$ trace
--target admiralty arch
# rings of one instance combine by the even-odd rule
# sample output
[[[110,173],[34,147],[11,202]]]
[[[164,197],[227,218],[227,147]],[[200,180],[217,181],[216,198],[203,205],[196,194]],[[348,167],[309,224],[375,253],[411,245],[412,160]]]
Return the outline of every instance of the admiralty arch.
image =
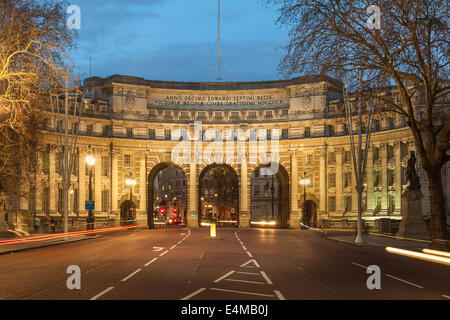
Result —
[[[89,199],[89,171],[85,159],[88,154],[96,159],[92,171],[92,198],[95,202],[94,214],[96,223],[106,221],[111,225],[120,225],[121,211],[128,200],[134,205],[136,224],[153,226],[155,218],[155,179],[161,170],[175,167],[184,173],[185,199],[186,206],[184,217],[189,227],[200,227],[204,196],[201,182],[213,168],[219,168],[233,177],[226,182],[232,184],[233,217],[241,228],[254,226],[268,217],[256,213],[253,198],[267,186],[272,193],[272,227],[299,229],[301,221],[310,226],[320,226],[324,220],[336,227],[351,228],[356,224],[357,199],[347,126],[342,106],[342,85],[339,81],[323,76],[308,76],[288,80],[257,82],[176,82],[150,80],[129,76],[114,75],[107,78],[91,77],[84,81],[84,103],[80,126],[76,159],[71,181],[69,221],[86,221],[85,201]],[[368,153],[368,165],[363,198],[364,221],[368,227],[376,227],[378,218],[397,220],[401,218],[401,196],[406,184],[406,165],[410,150],[415,150],[412,134],[400,114],[375,114],[373,132]],[[31,213],[42,218],[49,217],[62,224],[61,178],[57,163],[55,126],[49,119],[41,131],[42,153],[38,159],[41,163],[36,191],[32,197],[10,199],[4,205],[2,217],[8,225],[20,226]],[[201,161],[193,161],[199,150],[192,152],[191,160],[180,164],[172,161],[172,150],[188,135],[193,143],[200,137],[207,141],[209,132],[233,133],[239,130],[257,135],[256,139],[266,140],[269,151],[276,133],[279,153],[277,174],[269,180],[259,174],[262,163],[249,161],[251,147],[247,138],[245,151],[238,156],[236,152],[222,163],[216,163],[214,159],[200,157]],[[419,168],[424,197],[422,203],[424,218],[429,214],[428,184],[423,170]],[[443,174],[447,205],[450,199],[450,165],[448,162]],[[260,191],[256,183],[259,179],[270,181]],[[276,180],[276,216],[274,216],[273,189]],[[126,180],[131,177],[134,181],[132,192]],[[196,132],[196,127],[200,122],[202,131]],[[306,177],[310,184],[300,184]],[[203,142],[203,150],[208,147],[208,142]]]

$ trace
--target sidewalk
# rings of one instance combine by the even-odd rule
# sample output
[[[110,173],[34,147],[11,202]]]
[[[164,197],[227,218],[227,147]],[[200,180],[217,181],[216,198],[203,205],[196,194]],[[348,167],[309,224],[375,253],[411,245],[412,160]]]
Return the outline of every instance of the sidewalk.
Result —
[[[101,235],[74,235],[65,237],[55,238],[51,238],[52,234],[47,234],[49,239],[45,238],[40,240],[38,236],[34,237],[19,238],[7,239],[10,240],[16,240],[12,243],[2,243],[3,239],[0,240],[0,255],[3,255],[22,251],[50,246],[79,241],[93,239],[103,236]]]
[[[406,249],[415,250],[420,249],[427,248],[431,242],[426,240],[404,238],[384,235],[380,234],[371,233],[367,234],[363,234],[363,240],[364,242],[362,246],[387,247],[396,247]],[[344,234],[340,235],[336,234],[331,235],[327,235],[327,239],[353,245],[358,245],[355,242],[356,235],[355,232],[351,232]],[[334,231],[333,229],[328,231]]]

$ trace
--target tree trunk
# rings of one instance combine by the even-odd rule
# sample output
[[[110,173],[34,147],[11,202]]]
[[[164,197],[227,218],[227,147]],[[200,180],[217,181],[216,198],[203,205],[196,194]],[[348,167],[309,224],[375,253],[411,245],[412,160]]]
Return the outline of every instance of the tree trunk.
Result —
[[[445,206],[444,192],[443,187],[442,180],[442,176],[441,172],[442,166],[436,166],[426,171],[427,171],[429,181],[429,185],[431,214],[431,218],[430,223],[432,240],[439,239],[445,240],[448,238],[447,229],[447,214]]]

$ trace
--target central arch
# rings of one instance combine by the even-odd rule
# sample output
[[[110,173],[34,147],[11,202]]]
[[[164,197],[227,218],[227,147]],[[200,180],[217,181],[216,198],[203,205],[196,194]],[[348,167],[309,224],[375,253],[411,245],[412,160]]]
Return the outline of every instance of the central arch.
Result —
[[[209,223],[217,222],[219,226],[239,226],[239,180],[236,171],[230,166],[226,164],[211,164],[204,168],[199,175],[198,184],[198,221],[200,228],[203,222]]]
[[[275,222],[278,227],[284,229],[289,228],[289,215],[290,211],[289,190],[289,174],[283,166],[279,165],[277,173],[272,176],[262,176],[260,173],[260,169],[268,166],[260,166],[255,169],[251,176],[251,205],[252,211],[251,213],[252,225],[261,226],[261,223]]]

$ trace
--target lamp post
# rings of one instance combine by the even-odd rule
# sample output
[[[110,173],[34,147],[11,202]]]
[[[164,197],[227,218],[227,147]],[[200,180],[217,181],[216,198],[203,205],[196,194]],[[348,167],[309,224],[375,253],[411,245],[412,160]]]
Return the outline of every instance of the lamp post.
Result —
[[[126,184],[130,189],[130,211],[134,210],[133,209],[132,194],[132,189],[135,184],[136,186],[136,180],[131,178],[127,179],[126,180]]]
[[[88,155],[85,160],[87,165],[89,166],[89,198],[90,204],[93,199],[92,198],[92,168],[95,163],[95,159],[92,155],[92,151],[89,147],[89,150]],[[92,230],[94,221],[93,213],[92,209],[89,209],[88,214],[87,224],[87,228],[88,230]]]
[[[304,178],[300,180],[300,184],[304,186],[304,196],[303,211],[303,215],[302,219],[304,224],[306,224],[305,216],[306,214],[306,186],[310,184],[312,182],[307,178],[306,173],[305,171],[304,174]]]

